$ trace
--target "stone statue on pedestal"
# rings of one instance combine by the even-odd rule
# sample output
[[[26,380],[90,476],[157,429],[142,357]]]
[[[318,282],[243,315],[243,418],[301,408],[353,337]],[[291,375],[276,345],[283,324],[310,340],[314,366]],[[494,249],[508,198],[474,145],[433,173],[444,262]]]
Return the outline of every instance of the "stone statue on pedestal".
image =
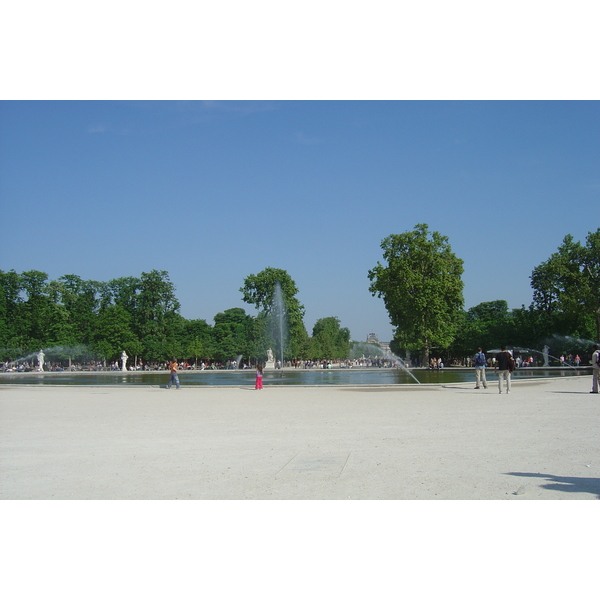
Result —
[[[268,348],[267,353],[267,361],[265,367],[267,369],[274,369],[275,365],[273,353],[271,348]]]
[[[37,355],[38,365],[38,371],[43,371],[44,359],[45,355],[43,351],[44,350],[40,350]]]
[[[544,367],[548,367],[549,365],[549,349],[550,349],[548,345],[545,345],[543,349]]]
[[[126,363],[127,363],[128,356],[125,351],[123,351],[121,356],[122,368],[121,370],[123,371],[127,371]]]

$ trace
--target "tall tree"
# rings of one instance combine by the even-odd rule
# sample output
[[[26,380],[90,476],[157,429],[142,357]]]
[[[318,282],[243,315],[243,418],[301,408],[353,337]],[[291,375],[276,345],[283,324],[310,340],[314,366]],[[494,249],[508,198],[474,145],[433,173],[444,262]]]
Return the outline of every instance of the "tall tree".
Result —
[[[0,360],[5,360],[17,358],[14,354],[18,354],[24,345],[24,338],[23,334],[24,326],[22,311],[21,306],[23,300],[21,296],[22,287],[20,276],[13,270],[6,272],[0,270]]]
[[[349,329],[340,327],[340,320],[336,317],[327,317],[317,320],[313,328],[312,335],[313,354],[315,358],[328,359],[343,358],[347,358],[349,354],[350,344],[350,333]]]
[[[373,295],[382,298],[395,331],[394,337],[407,349],[423,351],[424,360],[428,362],[430,350],[435,347],[446,348],[451,344],[460,321],[463,304],[463,283],[461,278],[463,271],[463,262],[452,251],[447,237],[437,232],[429,233],[427,224],[417,224],[412,231],[388,236],[381,243],[385,265],[378,262],[377,266],[367,273],[371,283],[369,290]]]
[[[36,348],[41,349],[49,346],[52,341],[50,331],[53,326],[54,300],[50,295],[48,277],[46,273],[35,270],[31,270],[21,273],[21,287],[26,299],[20,306],[22,313],[22,322],[25,328],[23,333],[26,340],[27,349],[32,350]]]
[[[503,300],[496,300],[481,303],[463,313],[455,338],[450,348],[451,355],[457,357],[472,356],[479,345],[486,351],[493,348],[499,348],[503,343],[517,344],[514,338],[513,315],[509,310],[507,302]]]
[[[183,326],[182,319],[178,313],[180,305],[175,295],[175,289],[166,271],[158,271],[154,270],[149,273],[141,273],[136,311],[136,323],[138,334],[144,345],[144,355],[148,358],[155,360],[165,359],[169,357],[181,358],[183,349],[178,341]]]
[[[275,296],[276,284],[280,283],[285,311],[285,322],[287,334],[287,339],[284,343],[285,347],[284,354],[285,358],[298,358],[305,351],[308,337],[303,321],[305,310],[296,297],[298,289],[294,281],[285,270],[268,267],[256,275],[250,274],[244,281],[244,285],[240,290],[243,295],[243,301],[253,305],[259,310],[259,318],[267,318],[273,316],[275,308]],[[274,338],[267,342],[273,347],[277,347],[278,341]]]
[[[72,274],[59,277],[57,284],[60,299],[69,316],[69,321],[72,328],[73,335],[79,343],[87,344],[91,341],[94,324],[99,308],[99,298],[100,284],[95,281],[84,281],[79,276]]]
[[[105,307],[113,303],[122,307],[127,311],[134,321],[137,321],[138,298],[141,282],[139,278],[129,276],[110,280],[107,285],[102,288],[101,299],[101,307]]]
[[[554,321],[555,325],[563,329],[554,333],[584,336],[594,336],[596,340],[600,340],[600,227],[594,232],[589,232],[584,246],[579,242],[575,242],[572,235],[567,235],[555,253],[533,270],[531,277],[531,283],[533,290],[533,305]]]
[[[233,359],[240,355],[249,358],[253,357],[253,320],[251,316],[246,314],[243,308],[231,308],[215,315],[214,320],[215,324],[213,330],[213,354],[217,360],[224,361]]]
[[[181,333],[181,338],[182,344],[186,358],[194,358],[194,364],[196,365],[199,357],[207,357],[211,355],[211,350],[212,346],[211,339],[211,327],[201,318],[196,320],[185,320],[183,324],[183,329]]]
[[[132,330],[131,325],[131,316],[121,305],[111,305],[100,311],[96,324],[93,336],[93,346],[103,358],[109,361],[117,360],[124,350],[132,359],[136,355],[140,355],[142,349],[142,345]]]

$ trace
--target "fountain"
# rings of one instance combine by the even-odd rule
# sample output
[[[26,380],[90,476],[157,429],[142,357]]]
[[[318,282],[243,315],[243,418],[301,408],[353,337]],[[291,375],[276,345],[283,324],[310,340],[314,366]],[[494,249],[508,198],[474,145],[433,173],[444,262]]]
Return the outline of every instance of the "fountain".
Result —
[[[406,366],[403,360],[388,350],[384,351],[384,355],[390,359],[390,360],[395,361],[398,366],[415,380],[419,384],[421,383],[416,377]]]
[[[543,352],[542,352],[544,359],[544,367],[548,367],[549,365],[549,351],[550,347],[548,345],[544,345]]]
[[[38,372],[49,372],[47,365],[52,361],[57,359],[62,360],[69,360],[69,371],[72,358],[78,356],[92,356],[87,348],[81,344],[76,346],[55,346],[42,349],[37,352],[32,352],[17,359],[6,362],[5,369],[11,369],[14,365],[18,366],[27,363],[27,367]],[[20,352],[20,349],[11,349],[11,350]],[[35,361],[37,358],[37,367],[35,367]],[[47,357],[50,360],[46,361]]]
[[[277,281],[274,288],[273,301],[271,308],[270,323],[271,335],[280,348],[276,348],[276,359],[277,353],[279,349],[280,363],[280,368],[283,369],[284,364],[284,343],[286,330],[285,309],[285,305],[281,285],[279,281]],[[284,376],[282,371],[281,376]]]
[[[591,340],[583,338],[576,338],[572,336],[554,334],[550,339],[551,343],[553,341],[556,343],[564,343],[578,347],[582,349],[586,349],[590,347],[595,344],[599,343]]]
[[[411,371],[406,366],[403,360],[388,350],[384,350],[378,344],[367,342],[354,342],[351,349],[351,353],[362,352],[364,358],[364,354],[374,354],[380,357],[384,357],[392,363],[397,363],[395,364],[419,384],[421,383]]]
[[[11,370],[14,365],[18,366],[22,363],[26,363],[34,358],[38,356],[38,353],[33,352],[33,353],[28,354],[12,361],[7,362],[6,364],[6,368]]]

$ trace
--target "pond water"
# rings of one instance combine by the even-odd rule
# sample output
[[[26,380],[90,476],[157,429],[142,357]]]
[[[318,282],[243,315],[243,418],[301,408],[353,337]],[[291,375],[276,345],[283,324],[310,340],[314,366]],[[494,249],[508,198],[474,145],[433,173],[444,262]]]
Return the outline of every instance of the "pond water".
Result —
[[[409,374],[399,369],[372,369],[291,370],[264,372],[264,386],[326,386],[330,385],[349,386],[390,385],[417,384]],[[37,385],[149,386],[165,386],[169,380],[168,371],[150,372],[116,372],[98,372],[0,373],[0,384]],[[255,370],[228,370],[223,371],[180,371],[179,378],[182,386],[254,386]],[[475,382],[474,369],[447,368],[439,371],[415,369],[411,371],[421,384],[438,384],[469,382]],[[590,370],[583,368],[525,368],[516,370],[513,374],[513,380],[527,380],[539,378],[587,375]],[[486,372],[489,385],[496,384],[497,378],[489,368]]]

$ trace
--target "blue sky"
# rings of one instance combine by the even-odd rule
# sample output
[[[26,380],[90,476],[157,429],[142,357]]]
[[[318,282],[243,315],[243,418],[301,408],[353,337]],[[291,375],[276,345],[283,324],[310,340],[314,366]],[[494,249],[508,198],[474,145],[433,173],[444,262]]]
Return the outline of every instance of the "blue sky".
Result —
[[[253,308],[243,304],[239,290],[246,276],[270,266],[285,269],[297,283],[309,333],[318,318],[336,315],[358,341],[373,331],[386,342],[393,333],[382,301],[369,295],[367,273],[381,258],[380,241],[389,234],[406,232],[422,221],[448,237],[453,250],[464,261],[465,307],[504,298],[512,309],[531,302],[530,275],[533,268],[552,254],[567,233],[580,240],[600,225],[600,103],[576,101],[226,101],[222,102],[84,101],[5,101],[0,103],[0,199],[4,225],[0,250],[0,269],[46,271],[51,279],[69,273],[102,281],[155,269],[168,270],[186,318],[212,319],[217,312],[238,306],[255,315]]]

